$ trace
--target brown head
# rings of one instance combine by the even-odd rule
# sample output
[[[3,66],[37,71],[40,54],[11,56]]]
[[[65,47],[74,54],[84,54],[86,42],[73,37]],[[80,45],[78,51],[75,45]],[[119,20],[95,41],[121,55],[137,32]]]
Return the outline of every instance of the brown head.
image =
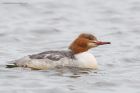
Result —
[[[98,41],[96,37],[94,35],[85,33],[83,33],[79,35],[78,38],[77,37],[69,47],[70,51],[71,49],[74,54],[75,54],[79,53],[84,52],[92,48],[96,47],[100,45],[110,44],[110,42],[106,42]]]

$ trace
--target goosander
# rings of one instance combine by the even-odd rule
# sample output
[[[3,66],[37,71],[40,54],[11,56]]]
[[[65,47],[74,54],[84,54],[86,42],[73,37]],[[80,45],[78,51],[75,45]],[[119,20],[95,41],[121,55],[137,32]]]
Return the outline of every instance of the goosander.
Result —
[[[97,63],[95,58],[89,51],[89,49],[96,47],[100,45],[110,44],[110,42],[106,42],[98,41],[96,37],[94,35],[85,33],[82,33],[70,44],[69,49],[68,51],[47,51],[37,54],[29,55],[24,57],[17,60],[12,61],[12,63],[5,65],[10,68],[11,67],[25,67],[33,69],[37,69],[44,70],[57,67],[71,67],[86,68],[97,69]]]

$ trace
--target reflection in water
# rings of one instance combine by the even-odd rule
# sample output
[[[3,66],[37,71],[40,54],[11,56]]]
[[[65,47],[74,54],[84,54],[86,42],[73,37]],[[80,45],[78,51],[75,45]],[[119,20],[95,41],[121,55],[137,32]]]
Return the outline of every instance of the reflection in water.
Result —
[[[88,75],[90,73],[97,73],[97,70],[83,68],[69,67],[59,67],[55,68],[46,70],[37,70],[35,71],[44,72],[48,72],[52,73],[53,71],[53,74],[51,75],[61,76],[75,78],[81,77],[83,75]],[[32,69],[33,71],[36,69]],[[27,68],[22,68],[25,69]]]

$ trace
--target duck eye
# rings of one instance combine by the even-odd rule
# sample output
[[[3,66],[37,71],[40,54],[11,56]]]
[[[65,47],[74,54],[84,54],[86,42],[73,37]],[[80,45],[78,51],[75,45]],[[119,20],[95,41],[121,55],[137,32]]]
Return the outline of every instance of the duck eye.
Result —
[[[93,38],[89,38],[89,40],[93,40]]]

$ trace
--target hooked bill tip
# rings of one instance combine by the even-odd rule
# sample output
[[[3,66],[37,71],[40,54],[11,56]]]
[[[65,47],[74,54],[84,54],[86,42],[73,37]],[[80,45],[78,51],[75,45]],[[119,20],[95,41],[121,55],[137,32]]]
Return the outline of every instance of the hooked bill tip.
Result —
[[[106,44],[111,44],[111,42],[106,42]]]

